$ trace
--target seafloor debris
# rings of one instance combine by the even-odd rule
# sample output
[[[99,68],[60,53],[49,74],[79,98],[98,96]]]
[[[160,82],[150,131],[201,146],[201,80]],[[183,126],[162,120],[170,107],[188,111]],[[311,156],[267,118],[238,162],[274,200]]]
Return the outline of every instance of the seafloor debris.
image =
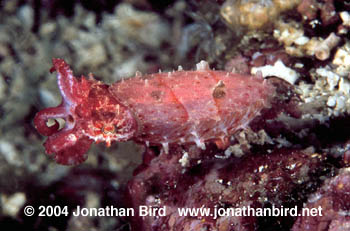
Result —
[[[315,84],[309,84],[303,81],[299,85],[298,89],[300,96],[305,102],[302,106],[304,112],[304,117],[311,116],[318,117],[320,121],[325,121],[329,116],[333,115],[337,116],[350,113],[350,83],[348,79],[341,77],[333,72],[327,68],[317,68],[315,76]],[[327,107],[317,113],[309,110],[318,106],[315,105],[327,105]]]
[[[329,231],[344,231],[349,230],[350,226],[349,212],[350,210],[350,197],[349,193],[350,189],[350,168],[345,168],[341,169],[339,175],[325,181],[323,186],[315,193],[310,196],[307,202],[304,207],[309,209],[314,208],[318,209],[321,208],[322,214],[317,216],[304,216],[298,218],[293,226],[292,231],[312,231],[316,230]]]
[[[298,6],[297,10],[302,16],[304,20],[307,20],[311,22],[315,22],[319,19],[317,19],[318,13],[320,16],[320,20],[323,25],[326,26],[333,24],[339,19],[339,15],[337,14],[336,9],[334,4],[335,0],[326,0],[321,3],[321,2],[314,0],[302,0]]]
[[[289,10],[295,7],[301,0],[290,0],[292,1],[279,0],[227,0],[223,5],[221,9],[221,14],[230,27],[235,30],[240,27],[246,27],[249,29],[260,29],[265,26],[275,21],[277,17],[279,17],[282,12]]]
[[[307,194],[315,189],[320,183],[320,177],[330,172],[330,168],[324,155],[300,150],[277,150],[269,154],[259,154],[226,160],[216,159],[217,151],[194,151],[193,147],[185,150],[177,149],[170,150],[171,155],[161,155],[150,160],[143,164],[129,185],[129,195],[133,207],[137,210],[140,205],[145,205],[160,208],[166,207],[166,216],[131,217],[133,230],[152,230],[156,229],[169,230],[202,230],[206,228],[210,230],[262,230],[273,227],[277,230],[291,228],[294,218],[289,216],[285,217],[266,217],[262,219],[254,216],[224,216],[216,218],[212,216],[187,216],[181,217],[177,212],[179,208],[209,208],[213,210],[221,208],[240,208],[244,207],[259,208],[289,206],[287,207],[302,206],[302,202]],[[186,166],[182,163],[186,155]]]
[[[350,76],[350,43],[349,41],[337,49],[333,59],[332,64],[336,65],[334,72],[343,77],[345,77]]]
[[[304,35],[304,31],[299,28],[299,24],[295,22],[283,23],[285,22],[280,21],[277,25],[274,31],[274,37],[276,38],[285,45],[285,49],[288,54],[299,57],[307,55],[314,56],[318,59],[323,61],[329,58],[332,50],[338,45],[340,41],[340,37],[332,33],[325,39],[320,38],[316,37],[309,38]]]
[[[283,79],[289,83],[293,85],[297,80],[299,78],[299,74],[295,71],[292,69],[285,66],[281,60],[277,60],[273,66],[269,65],[264,66],[260,67],[254,67],[251,69],[251,73],[254,74],[255,74],[260,71],[262,72],[263,77],[271,76],[275,76],[280,78]]]

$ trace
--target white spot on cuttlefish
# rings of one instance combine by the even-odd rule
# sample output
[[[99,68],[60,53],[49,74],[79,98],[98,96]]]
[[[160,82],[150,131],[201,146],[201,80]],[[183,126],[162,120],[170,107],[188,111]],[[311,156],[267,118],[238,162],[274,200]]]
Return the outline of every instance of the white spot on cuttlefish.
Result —
[[[201,148],[203,150],[207,149],[206,148],[205,144],[199,137],[197,133],[198,132],[192,131],[191,134],[195,137],[194,142],[196,143],[197,147]]]
[[[163,148],[163,149],[166,154],[169,154],[169,146],[168,142],[163,142],[161,143]]]
[[[68,137],[69,141],[74,142],[78,141],[77,140],[77,137],[73,134],[69,134]]]
[[[210,70],[208,62],[207,62],[203,60],[201,61],[197,64],[196,65],[196,69],[197,71],[201,71]]]
[[[182,167],[187,167],[189,164],[189,156],[187,152],[184,152],[182,157],[181,158],[178,162],[180,163]]]
[[[116,107],[117,115],[121,114],[120,113],[120,105],[118,103]]]
[[[142,75],[143,74],[139,71],[136,71],[135,74],[136,77],[141,77]]]

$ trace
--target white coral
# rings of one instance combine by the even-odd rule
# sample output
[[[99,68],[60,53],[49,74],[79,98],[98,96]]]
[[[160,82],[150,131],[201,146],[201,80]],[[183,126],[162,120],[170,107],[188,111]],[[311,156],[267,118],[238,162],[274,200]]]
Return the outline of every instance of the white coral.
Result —
[[[285,66],[283,62],[280,60],[279,60],[275,62],[273,66],[272,65],[268,65],[260,67],[254,67],[251,69],[251,73],[254,74],[255,74],[259,71],[261,71],[264,78],[268,76],[275,76],[284,80],[290,83],[290,84],[294,84],[299,77],[299,75],[297,72],[290,68]]]

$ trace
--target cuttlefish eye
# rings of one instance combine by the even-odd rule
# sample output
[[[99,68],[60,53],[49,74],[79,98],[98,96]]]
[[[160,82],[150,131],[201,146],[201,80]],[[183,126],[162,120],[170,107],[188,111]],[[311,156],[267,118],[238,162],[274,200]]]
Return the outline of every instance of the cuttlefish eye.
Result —
[[[116,126],[112,124],[113,125],[104,125],[101,130],[102,130],[102,133],[107,134],[105,135],[112,134],[116,133],[117,128],[116,127]]]

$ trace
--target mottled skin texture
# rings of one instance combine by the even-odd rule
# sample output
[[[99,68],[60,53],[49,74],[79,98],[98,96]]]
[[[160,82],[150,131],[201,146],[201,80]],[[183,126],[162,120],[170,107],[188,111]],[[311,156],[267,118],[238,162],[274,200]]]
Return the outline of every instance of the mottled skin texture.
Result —
[[[130,112],[127,108],[118,102],[109,92],[109,86],[100,82],[95,80],[91,76],[88,80],[84,77],[78,79],[74,77],[68,65],[62,59],[54,59],[51,71],[57,71],[58,85],[62,95],[62,102],[59,106],[51,108],[47,108],[37,113],[34,119],[35,126],[40,133],[49,137],[44,144],[47,154],[54,154],[54,158],[58,163],[67,165],[78,164],[86,160],[87,156],[86,153],[93,141],[99,142],[104,141],[110,146],[111,141],[116,139],[123,141],[130,139],[135,132],[137,124]],[[64,128],[60,128],[59,123],[55,120],[54,126],[47,126],[48,119],[62,118],[65,120]]]
[[[210,70],[207,63],[203,61],[197,65],[197,71],[179,71],[138,76],[109,85],[97,81],[91,76],[87,79],[83,77],[79,79],[74,77],[68,65],[61,59],[53,59],[53,67],[51,71],[57,71],[58,85],[62,95],[62,102],[59,106],[42,110],[35,116],[34,123],[40,133],[49,137],[45,143],[46,153],[53,154],[58,163],[65,164],[77,164],[82,162],[87,158],[86,153],[93,140],[99,142],[104,141],[109,146],[112,141],[121,141],[132,140],[149,145],[162,145],[167,154],[169,145],[194,143],[200,148],[205,149],[205,142],[214,141],[221,148],[227,146],[228,138],[239,129],[244,128],[262,109],[268,105],[274,93],[274,88],[267,82],[258,76],[239,75],[228,72]],[[64,127],[60,129],[57,120],[52,127],[47,125],[48,119],[56,119],[62,117],[65,121]]]

